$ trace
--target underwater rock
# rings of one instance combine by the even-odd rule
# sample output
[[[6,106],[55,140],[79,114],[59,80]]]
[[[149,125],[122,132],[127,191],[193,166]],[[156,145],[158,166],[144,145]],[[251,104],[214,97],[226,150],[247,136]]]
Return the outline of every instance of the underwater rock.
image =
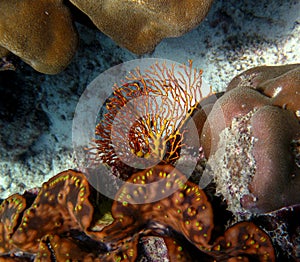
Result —
[[[300,98],[300,65],[288,65],[275,67],[260,67],[248,70],[232,80],[223,96],[215,102],[212,109],[207,118],[200,136],[203,147],[217,185],[217,192],[225,198],[231,211],[238,216],[249,215],[256,213],[262,213],[278,209],[287,206],[300,203],[300,166],[299,162],[300,148],[300,124],[299,120]]]

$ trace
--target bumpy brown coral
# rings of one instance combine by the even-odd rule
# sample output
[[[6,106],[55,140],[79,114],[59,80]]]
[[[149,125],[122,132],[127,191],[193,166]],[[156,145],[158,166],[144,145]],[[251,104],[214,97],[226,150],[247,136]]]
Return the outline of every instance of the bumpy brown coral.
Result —
[[[63,70],[69,63],[77,48],[77,33],[74,27],[69,8],[65,4],[63,0],[14,0],[10,1],[0,0],[0,58],[12,52],[41,73],[54,74]],[[190,30],[200,23],[206,15],[213,0],[188,0],[182,1],[172,0],[140,1],[132,0],[118,1],[102,0],[90,1],[72,0],[71,2],[88,16],[98,28],[122,46],[137,54],[141,54],[152,51],[163,38],[179,36]]]
[[[0,46],[0,57],[4,57],[8,55],[9,53],[9,51],[3,47]]]
[[[82,173],[69,170],[61,173],[54,177],[44,184],[40,192],[32,203],[24,196],[14,195],[3,202],[0,206],[0,261],[18,261],[22,258],[30,260],[30,253],[36,261],[135,261],[138,255],[138,242],[140,237],[144,235],[162,235],[169,249],[169,261],[195,261],[196,257],[190,260],[182,237],[178,241],[173,239],[176,234],[182,235],[199,249],[198,253],[212,258],[206,261],[215,259],[227,261],[248,261],[253,258],[262,261],[274,261],[275,257],[273,248],[269,237],[261,230],[252,223],[247,222],[239,223],[231,227],[211,245],[210,241],[213,228],[212,208],[203,191],[197,186],[186,180],[185,176],[171,166],[164,165],[155,167],[135,174],[130,179],[120,190],[112,207],[113,223],[100,230],[93,228],[94,212],[90,191],[90,186]]]
[[[170,0],[141,0],[143,1],[129,0],[114,1],[108,0],[95,1],[75,0],[69,0],[75,5],[86,14],[87,14],[98,28],[117,42],[117,43],[135,53],[140,54],[152,51],[157,44],[165,37],[173,37],[181,35],[190,30],[200,23],[206,15],[213,1],[211,0],[188,0],[184,1]]]
[[[13,53],[19,57],[38,71],[49,74],[54,74],[63,70],[68,64],[76,51],[77,45],[77,34],[73,25],[70,12],[67,7],[63,6],[62,0],[49,0],[45,1],[35,0],[11,0],[13,1],[0,0],[0,46]]]
[[[201,138],[205,153],[210,158],[209,163],[212,167],[217,185],[217,189],[227,200],[232,209],[236,212],[244,212],[243,209],[256,213],[271,211],[281,207],[299,203],[300,199],[299,189],[300,185],[299,145],[300,135],[299,111],[300,107],[300,65],[289,65],[276,67],[260,67],[249,70],[234,79],[229,85],[228,90],[214,105],[203,127]]]

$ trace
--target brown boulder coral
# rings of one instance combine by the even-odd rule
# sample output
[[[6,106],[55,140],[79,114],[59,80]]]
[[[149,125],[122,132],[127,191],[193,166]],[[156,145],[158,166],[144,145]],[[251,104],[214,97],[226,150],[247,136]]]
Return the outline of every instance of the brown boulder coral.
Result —
[[[238,215],[244,215],[248,213],[262,213],[278,209],[284,206],[300,203],[300,164],[299,160],[300,150],[300,125],[299,121],[300,99],[300,65],[288,65],[288,66],[255,68],[245,72],[234,79],[229,85],[228,90],[214,105],[204,125],[201,137],[206,155],[212,168],[217,186],[217,191],[225,197],[231,210]],[[224,117],[221,122],[220,116]]]
[[[48,0],[44,1],[36,0],[11,0],[13,1],[0,0],[0,47],[0,55],[6,55],[8,50],[18,56],[36,70],[43,73],[51,74],[55,74],[61,71],[68,65],[76,50],[77,46],[77,34],[72,21],[69,9],[63,5],[62,0]]]
[[[8,55],[9,53],[9,51],[3,47],[0,46],[0,57],[4,57]]]
[[[132,0],[112,1],[104,0],[98,1],[72,0],[67,3],[61,0],[14,0],[10,1],[0,0],[0,57],[5,57],[9,51],[18,56],[36,70],[43,73],[52,74],[58,73],[66,67],[72,58],[77,48],[77,32],[74,27],[71,15],[71,9],[73,14],[80,13],[79,21],[84,19],[85,14],[89,17],[99,30],[108,35],[120,45],[137,54],[142,54],[152,51],[163,38],[180,36],[198,25],[205,17],[213,1],[209,0],[187,0],[183,1],[171,0],[151,0],[138,1]]]
[[[250,87],[269,97],[273,105],[277,105],[281,107],[295,111],[297,116],[300,116],[300,105],[299,101],[300,99],[300,64],[289,64],[291,65],[277,66],[263,66],[252,68],[237,76],[229,83],[227,90],[230,90],[234,88],[239,87],[245,86]]]
[[[179,36],[197,26],[203,19],[206,15],[213,1],[211,0],[187,0],[183,1],[171,0],[142,0],[144,1],[128,0],[115,1],[107,0],[96,1],[74,0],[69,1],[90,17],[94,24],[103,32],[109,36],[120,45],[135,53],[140,54],[152,51],[157,44],[165,37],[172,37]]]

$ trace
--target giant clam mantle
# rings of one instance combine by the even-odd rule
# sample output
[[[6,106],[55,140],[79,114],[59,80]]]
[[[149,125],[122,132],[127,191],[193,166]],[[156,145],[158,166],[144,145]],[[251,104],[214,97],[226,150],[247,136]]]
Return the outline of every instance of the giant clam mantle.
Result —
[[[195,261],[194,253],[211,262],[215,259],[230,261],[248,261],[248,257],[264,261],[275,261],[275,256],[271,241],[266,233],[250,222],[238,223],[226,230],[223,236],[218,238],[211,244],[213,225],[213,212],[205,194],[198,186],[186,180],[185,176],[171,166],[166,165],[155,167],[132,175],[129,181],[138,186],[136,190],[132,191],[130,183],[121,188],[112,207],[113,222],[97,231],[97,212],[90,199],[92,189],[82,173],[69,170],[61,173],[49,180],[42,188],[32,203],[29,196],[14,195],[5,200],[0,207],[1,222],[0,227],[0,243],[1,261],[135,261],[138,257],[138,241],[141,236],[150,235],[159,235],[163,237],[168,249],[168,256],[170,261]],[[144,186],[155,181],[158,187],[154,190],[166,191],[171,187],[177,188],[175,193],[161,200],[145,204],[138,204],[141,199],[153,197],[152,190],[148,191]],[[188,239],[196,248],[190,253]]]

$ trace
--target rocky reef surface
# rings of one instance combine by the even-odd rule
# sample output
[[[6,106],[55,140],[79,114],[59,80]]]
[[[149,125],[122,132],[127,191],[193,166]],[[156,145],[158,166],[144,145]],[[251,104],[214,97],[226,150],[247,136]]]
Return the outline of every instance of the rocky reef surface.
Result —
[[[235,85],[253,84],[252,77],[245,79],[237,77],[231,82],[234,77],[255,66],[274,66],[299,63],[300,35],[300,1],[265,1],[255,2],[250,1],[215,1],[203,22],[195,29],[181,37],[164,39],[151,54],[138,56],[120,47],[109,38],[97,30],[77,24],[80,37],[78,50],[69,66],[58,75],[45,75],[37,72],[21,61],[16,61],[14,70],[0,71],[0,90],[3,95],[0,100],[0,198],[4,199],[14,193],[22,193],[27,189],[37,187],[61,171],[71,168],[76,168],[78,161],[72,147],[72,125],[75,109],[80,97],[91,81],[106,70],[115,65],[138,58],[157,58],[168,59],[185,64],[189,59],[193,59],[193,66],[203,70],[203,81],[211,85],[214,91],[221,92]],[[272,237],[276,250],[280,250],[281,259],[291,258],[299,255],[299,226],[292,218],[299,213],[299,207],[295,205],[270,212],[267,216],[259,215],[252,220],[263,227],[267,234]],[[235,127],[226,129],[222,134],[226,137],[230,132],[232,141],[237,142],[236,134],[243,129],[241,137],[242,143],[252,143],[243,139],[247,131],[242,128],[257,113],[255,108],[243,116],[230,121]],[[145,253],[159,243],[161,239],[141,239],[145,244]],[[255,198],[242,200],[246,207],[256,209]],[[225,145],[214,155],[215,161],[219,160],[228,149]],[[220,162],[213,167],[222,174],[228,162]],[[278,100],[261,102],[265,106],[274,103],[285,109],[285,104]],[[232,198],[233,192],[224,192],[224,188],[217,187],[218,193],[227,195],[228,200]],[[298,155],[299,142],[294,142],[293,147],[293,154]],[[272,93],[281,92],[272,90],[272,80],[267,84]],[[278,116],[278,123],[285,121],[283,116]],[[291,172],[290,179],[294,179],[298,175]],[[278,200],[270,203],[278,208]],[[299,154],[294,164],[299,166]],[[219,183],[224,183],[224,177],[219,177]],[[277,190],[271,190],[267,193],[271,196]],[[296,186],[289,182],[295,193]],[[240,205],[237,212],[244,212]],[[251,154],[255,149],[251,148],[247,153]],[[283,78],[282,85],[289,81]],[[290,187],[286,187],[284,192],[289,192]],[[246,158],[249,163],[254,159]],[[234,203],[230,209],[236,209]],[[161,253],[166,253],[165,246]],[[272,114],[277,115],[276,109]],[[224,95],[224,102],[228,96]],[[284,135],[278,132],[279,137]],[[241,144],[241,150],[245,144]],[[290,122],[291,127],[295,124]],[[257,187],[259,182],[255,181]],[[260,196],[261,192],[256,192]]]

